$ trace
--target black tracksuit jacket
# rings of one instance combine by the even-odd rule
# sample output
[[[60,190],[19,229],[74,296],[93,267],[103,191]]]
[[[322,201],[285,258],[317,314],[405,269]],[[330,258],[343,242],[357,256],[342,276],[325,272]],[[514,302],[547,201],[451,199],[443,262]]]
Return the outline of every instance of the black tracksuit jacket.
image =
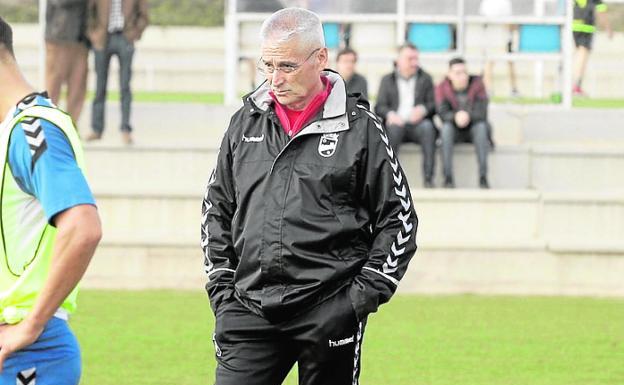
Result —
[[[324,71],[334,86],[319,115],[292,139],[286,135],[273,109],[266,82],[244,98],[244,106],[234,114],[222,141],[216,166],[210,178],[202,206],[201,240],[209,282],[206,286],[214,312],[224,299],[234,296],[252,311],[272,321],[285,320],[332,296],[346,286],[357,318],[361,320],[392,296],[416,249],[417,219],[406,178],[377,117],[370,112],[366,101],[346,95],[344,81],[333,71]]]

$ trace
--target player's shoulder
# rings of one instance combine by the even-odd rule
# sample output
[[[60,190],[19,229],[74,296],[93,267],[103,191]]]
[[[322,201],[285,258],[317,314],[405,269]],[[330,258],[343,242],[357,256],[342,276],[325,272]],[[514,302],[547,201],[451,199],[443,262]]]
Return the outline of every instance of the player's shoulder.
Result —
[[[16,135],[23,133],[26,140],[31,148],[37,148],[42,146],[49,140],[65,140],[65,134],[57,125],[44,118],[31,116],[27,116],[15,125],[12,135]]]
[[[22,152],[29,155],[31,159],[31,165],[32,167],[47,153],[51,151],[56,152],[71,152],[69,142],[64,132],[57,126],[53,123],[43,118],[27,116],[23,119],[15,126],[11,135],[11,150],[18,153]]]
[[[34,164],[48,148],[48,144],[47,135],[50,130],[49,123],[37,117],[27,117],[23,119],[15,126],[11,135],[11,145],[16,149],[22,149],[25,151],[29,152],[32,159],[32,163]]]
[[[44,117],[34,116],[26,116],[14,127],[19,130],[23,130],[27,137],[34,138],[28,143],[44,140],[46,136],[58,137],[62,138],[65,136],[62,130],[54,123]],[[41,107],[48,108],[51,110],[57,110],[57,108],[49,98],[46,93],[34,93],[25,97],[17,104],[15,114],[16,115],[25,111],[32,107]]]

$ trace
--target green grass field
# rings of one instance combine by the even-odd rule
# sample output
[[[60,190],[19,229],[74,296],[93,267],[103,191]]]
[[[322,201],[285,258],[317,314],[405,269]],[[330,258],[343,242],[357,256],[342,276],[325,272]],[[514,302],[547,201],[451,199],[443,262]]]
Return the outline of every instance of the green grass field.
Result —
[[[224,99],[223,94],[221,93],[204,93],[182,92],[150,92],[140,91],[138,92],[133,92],[133,101],[141,103],[190,103],[213,104],[222,104]],[[120,95],[118,91],[109,91],[107,94],[107,100],[112,101],[120,101]],[[94,97],[94,92],[90,90],[87,94],[87,100],[92,101]]]
[[[572,103],[574,108],[604,108],[609,109],[624,108],[624,99],[612,98],[599,98],[575,97]],[[555,105],[561,103],[551,98],[531,98],[529,97],[515,98],[494,97],[492,103],[518,105]]]
[[[624,385],[624,300],[608,299],[573,298],[451,296],[396,296],[390,304],[384,305],[381,312],[370,317],[364,340],[361,385]],[[213,384],[215,364],[211,339],[214,321],[205,295],[200,292],[160,291],[85,291],[81,293],[78,312],[71,322],[82,345],[84,365],[82,385],[168,385]],[[291,375],[284,384],[296,385],[296,377]]]

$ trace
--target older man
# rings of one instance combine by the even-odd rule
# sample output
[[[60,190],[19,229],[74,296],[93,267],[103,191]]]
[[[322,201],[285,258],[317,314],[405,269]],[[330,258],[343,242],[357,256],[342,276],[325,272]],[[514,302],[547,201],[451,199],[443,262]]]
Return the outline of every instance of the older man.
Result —
[[[13,56],[11,28],[0,17],[0,116],[5,117],[0,126],[0,153],[3,157],[1,170],[0,209],[2,220],[0,224],[0,301],[0,384],[36,384],[73,385],[79,382],[81,367],[80,350],[76,340],[67,323],[68,315],[76,309],[77,284],[87,267],[101,236],[100,222],[94,200],[83,174],[83,156],[79,138],[70,117],[56,108],[45,93],[36,93],[23,77]]]
[[[432,121],[435,111],[435,102],[433,82],[431,76],[419,66],[419,51],[414,45],[407,43],[399,48],[395,71],[383,77],[380,84],[375,111],[385,122],[391,144],[396,152],[401,143],[406,142],[420,143],[423,154],[423,164],[424,186],[428,188],[433,187],[433,181],[435,150],[436,131]]]
[[[255,91],[244,97],[244,106],[233,116],[222,142],[215,169],[211,176],[203,203],[202,243],[209,282],[206,286],[216,320],[214,339],[217,362],[216,381],[218,385],[280,385],[291,367],[298,361],[300,384],[308,385],[356,384],[360,371],[360,349],[367,316],[392,297],[416,248],[415,241],[417,222],[407,182],[381,123],[364,102],[346,94],[344,81],[335,72],[324,70],[328,59],[320,20],[316,14],[300,8],[287,8],[274,13],[263,23],[260,68],[267,80]]]

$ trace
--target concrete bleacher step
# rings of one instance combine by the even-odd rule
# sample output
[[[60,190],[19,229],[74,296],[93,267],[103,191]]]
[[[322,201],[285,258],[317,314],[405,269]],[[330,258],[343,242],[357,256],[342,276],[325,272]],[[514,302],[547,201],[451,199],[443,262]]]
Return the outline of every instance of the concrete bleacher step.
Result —
[[[584,147],[600,149],[601,146],[624,149],[624,132],[621,128],[621,111],[617,109],[592,109],[588,108],[567,110],[551,106],[538,106],[504,105],[491,105],[489,112],[490,120],[493,125],[493,138],[498,147],[541,144],[561,144],[582,149]],[[133,103],[132,120],[136,140],[138,145],[165,146],[185,145],[189,147],[214,147],[218,144],[229,123],[231,116],[240,106],[205,105],[200,103]],[[118,102],[108,102],[106,112],[106,131],[103,143],[107,143],[108,136],[115,136],[119,129],[120,107]],[[90,126],[91,105],[85,105],[84,112],[78,124],[84,134]],[[115,140],[114,145],[121,141]]]
[[[105,143],[86,146],[86,153],[89,179],[96,192],[122,192],[151,195],[158,194],[194,194],[202,192],[216,160],[219,139],[217,132],[203,137],[198,134],[195,146],[184,143],[175,146],[175,140],[189,142],[190,138],[172,138],[172,144],[167,146],[140,144],[129,148]],[[624,150],[617,147],[581,145],[542,145],[498,146],[489,156],[489,181],[493,189],[534,189],[538,191],[574,191],[581,192],[624,191],[624,173],[620,172],[624,167]],[[478,184],[478,168],[473,145],[464,144],[454,147],[454,173],[457,186],[464,188],[476,188]],[[410,144],[402,147],[399,157],[410,182],[416,188],[422,187],[422,155],[419,147]],[[438,148],[435,182],[439,187],[442,183],[442,165],[440,153]],[[154,133],[148,140],[166,140],[166,134]]]
[[[624,270],[624,243],[621,238],[624,231],[624,199],[618,194],[600,196],[584,194],[538,193],[534,191],[477,191],[460,189],[453,191],[414,191],[413,200],[420,219],[418,234],[419,249],[400,289],[404,292],[445,293],[472,292],[477,293],[571,295],[624,295],[621,275]],[[85,287],[162,288],[200,288],[205,282],[199,238],[201,195],[155,197],[126,194],[97,196],[104,227],[104,238],[84,282]]]
[[[504,245],[543,245],[547,247],[552,242],[560,244],[567,240],[574,240],[577,244],[598,245],[602,242],[618,243],[623,242],[624,226],[624,199],[618,194],[611,195],[551,193],[539,193],[527,190],[511,191],[476,191],[470,190],[438,191],[418,190],[413,193],[414,206],[420,217],[420,242],[426,245],[490,245],[494,248]],[[96,195],[104,227],[104,241],[116,244],[144,244],[189,245],[199,243],[199,233],[202,195],[174,196],[152,196],[125,194],[121,195]]]
[[[93,190],[98,193],[120,193],[152,196],[156,195],[163,196],[196,194],[203,194],[209,177],[216,160],[217,150],[190,148],[174,148],[136,147],[89,146],[86,152],[87,171],[88,179]]]
[[[588,244],[602,243],[602,250],[610,249],[617,253],[622,251],[621,246],[624,241],[624,194],[620,193],[603,194],[593,193],[568,193],[564,194],[544,194],[543,217],[543,232],[546,238],[552,240],[557,247],[563,250],[572,249],[575,245],[581,249],[586,249]]]
[[[139,149],[169,149],[184,148],[201,149],[218,147],[232,115],[238,108],[219,105],[209,105],[198,103],[133,103],[132,108],[131,122],[135,144],[132,148]],[[107,102],[106,107],[105,131],[101,141],[86,144],[86,148],[113,150],[121,145],[121,140],[119,132],[121,117],[120,102]],[[86,105],[77,126],[83,137],[90,133],[91,121],[91,105]]]
[[[117,244],[104,241],[99,246],[82,282],[82,287],[106,289],[139,289],[158,288],[181,289],[200,289],[206,282],[204,271],[202,253],[198,243],[191,245],[170,245],[136,244]]]
[[[620,218],[624,218],[622,159],[620,142],[624,134],[613,125],[598,126],[595,133],[611,142],[588,141],[590,130],[580,132],[568,123],[603,116],[609,122],[616,120],[616,113],[590,110],[566,112],[555,110],[495,106],[492,110],[498,146],[489,159],[492,191],[458,189],[453,191],[421,189],[421,155],[417,146],[409,145],[402,149],[400,157],[412,186],[414,201],[420,217],[419,249],[400,288],[402,292],[573,295],[624,295],[621,277],[624,272],[624,225]],[[136,104],[135,109],[135,147],[121,147],[116,125],[119,120],[118,104],[109,103],[108,129],[101,143],[86,145],[86,151],[90,180],[98,200],[104,226],[104,239],[84,282],[86,287],[129,288],[201,288],[205,283],[199,239],[201,200],[207,179],[215,161],[217,148],[234,107],[170,104]],[[477,179],[476,159],[471,145],[456,146],[455,168],[457,186],[475,187]],[[565,145],[554,144],[555,137],[547,130],[557,130],[561,142],[571,138]],[[83,133],[88,126],[88,112],[80,123]]]
[[[572,146],[560,145],[537,145],[532,147],[530,163],[530,172],[531,186],[539,190],[587,192],[614,191],[624,192],[624,145],[620,144],[612,145],[586,143],[582,146],[576,145]]]
[[[489,109],[489,119],[493,125],[493,134],[495,143],[505,145],[532,144],[575,144],[579,145],[592,144],[609,144],[618,143],[624,149],[624,130],[620,129],[621,111],[617,109],[606,109],[578,108],[566,110],[554,105],[528,105],[492,104]]]
[[[607,254],[568,252],[561,252],[548,249],[530,250],[522,248],[516,249],[496,250],[488,247],[476,248],[464,248],[460,250],[432,249],[423,247],[416,253],[398,291],[405,293],[447,294],[468,293],[476,294],[545,295],[602,296],[624,296],[624,286],[621,279],[624,268],[624,258]]]
[[[530,172],[530,149],[525,146],[499,146],[489,153],[488,168],[488,176],[491,187],[499,189],[525,189],[531,187]],[[462,188],[477,188],[479,180],[478,165],[474,147],[470,144],[455,145],[453,162],[454,168],[454,178],[456,186]],[[407,144],[402,146],[399,158],[411,184],[417,187],[421,187],[424,179],[422,167],[423,163],[422,153],[416,145]],[[435,166],[434,184],[439,187],[443,182],[442,162],[441,149],[438,147]]]
[[[624,259],[605,253],[551,250],[535,246],[509,246],[493,248],[489,245],[452,246],[448,247],[421,244],[413,259],[398,289],[400,293],[450,294],[462,293],[529,295],[570,295],[623,296],[624,290],[621,278],[624,271]],[[104,241],[98,249],[82,283],[84,288],[133,289],[201,289],[207,282],[204,270],[202,253],[198,245],[113,244]]]

